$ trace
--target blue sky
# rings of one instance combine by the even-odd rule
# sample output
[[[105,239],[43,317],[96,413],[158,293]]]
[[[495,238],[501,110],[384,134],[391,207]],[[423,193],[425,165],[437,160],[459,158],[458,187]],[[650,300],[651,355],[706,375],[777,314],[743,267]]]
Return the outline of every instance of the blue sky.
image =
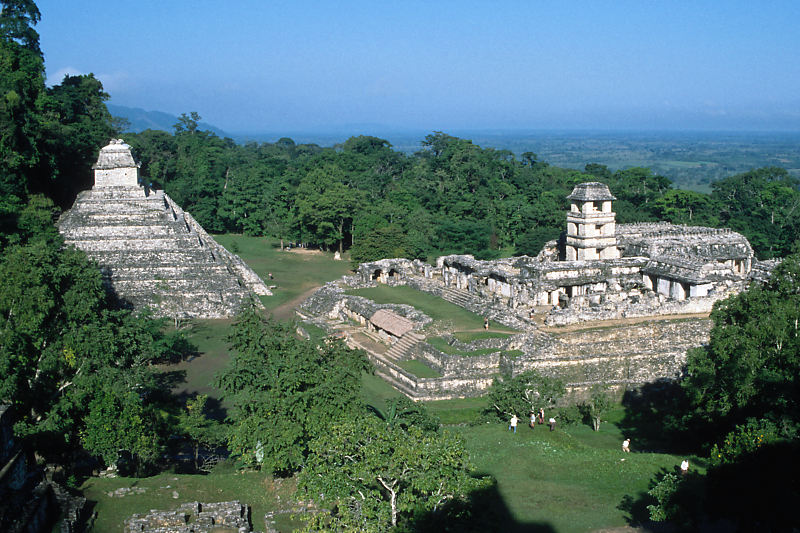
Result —
[[[366,124],[407,130],[545,129],[800,130],[800,1],[592,1],[578,2],[362,1],[142,0],[119,2],[84,0],[38,0],[43,19],[38,26],[50,84],[58,82],[65,73],[94,73],[103,83],[115,104],[174,113],[198,111],[205,121],[230,132],[285,132],[328,130]]]

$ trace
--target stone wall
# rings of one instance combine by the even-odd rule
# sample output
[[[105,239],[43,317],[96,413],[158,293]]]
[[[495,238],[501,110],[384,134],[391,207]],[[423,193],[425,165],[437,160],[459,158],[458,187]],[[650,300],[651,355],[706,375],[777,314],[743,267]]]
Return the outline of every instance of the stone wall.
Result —
[[[236,501],[209,503],[192,502],[183,504],[175,510],[165,511],[151,510],[147,515],[135,514],[125,522],[124,533],[222,533],[227,532],[248,533],[252,531],[249,506]]]

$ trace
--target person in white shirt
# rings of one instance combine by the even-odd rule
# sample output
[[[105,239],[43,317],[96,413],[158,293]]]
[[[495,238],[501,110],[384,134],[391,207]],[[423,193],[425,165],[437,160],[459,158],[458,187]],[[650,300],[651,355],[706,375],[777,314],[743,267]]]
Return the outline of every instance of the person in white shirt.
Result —
[[[681,475],[685,476],[688,472],[689,466],[689,461],[685,459],[681,462],[680,467]]]
[[[510,420],[509,430],[513,429],[514,433],[516,433],[517,426],[518,420],[516,414],[513,414]]]
[[[629,453],[630,451],[630,440],[631,439],[627,438],[623,441],[622,446],[622,451],[626,453]]]

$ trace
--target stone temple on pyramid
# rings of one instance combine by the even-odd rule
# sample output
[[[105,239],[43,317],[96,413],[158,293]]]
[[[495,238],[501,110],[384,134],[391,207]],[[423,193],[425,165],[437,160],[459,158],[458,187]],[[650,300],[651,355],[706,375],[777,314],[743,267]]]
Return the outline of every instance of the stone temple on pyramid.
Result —
[[[139,182],[139,167],[133,158],[129,146],[121,140],[114,140],[101,149],[97,162],[93,167],[95,180],[93,188],[80,193],[71,209],[63,214],[58,225],[67,245],[76,246],[99,264],[106,284],[125,307],[139,308],[150,307],[157,315],[178,318],[221,318],[235,315],[242,303],[252,295],[272,295],[267,286],[239,257],[229,252],[215,241],[189,213],[185,212],[164,192],[143,187]]]

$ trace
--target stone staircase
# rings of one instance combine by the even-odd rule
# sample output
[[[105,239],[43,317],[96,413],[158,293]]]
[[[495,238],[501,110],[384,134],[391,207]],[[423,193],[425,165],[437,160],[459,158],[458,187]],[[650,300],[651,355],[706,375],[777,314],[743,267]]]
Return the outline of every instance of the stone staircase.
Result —
[[[251,293],[269,294],[269,290],[252,270],[218,244],[186,213],[161,191],[146,191],[140,187],[104,187],[81,192],[71,209],[62,215],[58,225],[66,243],[82,250],[100,265],[106,283],[123,305],[138,308],[150,306],[158,315],[195,318],[220,318],[234,315]]]
[[[390,360],[397,361],[408,359],[410,354],[415,346],[420,342],[424,340],[425,337],[412,331],[405,334],[397,341],[390,348],[384,355],[385,358]]]
[[[468,292],[461,290],[448,287],[442,288],[441,297],[445,300],[461,307],[468,308],[473,301]]]

